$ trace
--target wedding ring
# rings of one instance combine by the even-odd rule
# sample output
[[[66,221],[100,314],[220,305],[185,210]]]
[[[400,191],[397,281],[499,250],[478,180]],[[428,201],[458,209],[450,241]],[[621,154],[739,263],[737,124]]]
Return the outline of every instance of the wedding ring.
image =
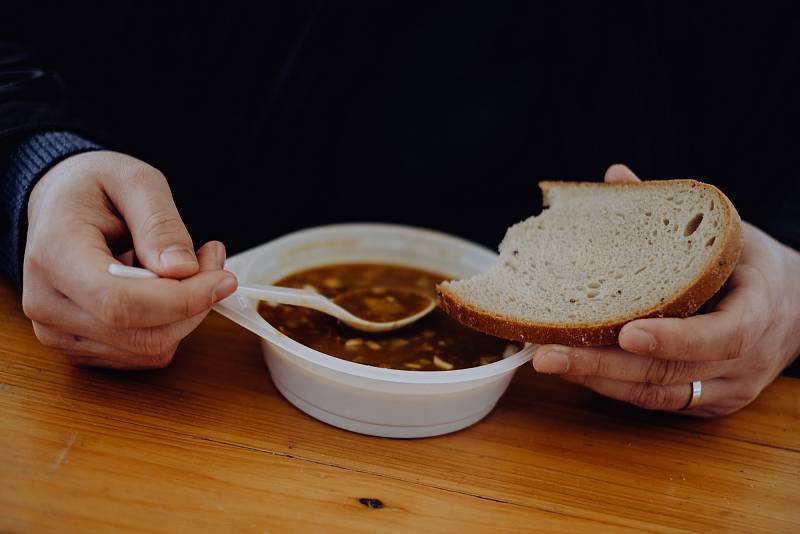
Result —
[[[687,404],[683,409],[688,410],[695,408],[699,403],[702,393],[702,382],[698,380],[699,381],[694,381],[690,384],[691,390],[691,395],[690,399]]]

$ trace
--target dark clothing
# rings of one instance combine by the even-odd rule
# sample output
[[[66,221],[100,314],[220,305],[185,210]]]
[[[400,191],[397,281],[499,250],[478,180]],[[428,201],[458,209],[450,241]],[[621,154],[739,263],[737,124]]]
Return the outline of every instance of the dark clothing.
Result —
[[[183,217],[196,243],[220,238],[233,253],[298,228],[341,221],[385,221],[432,227],[496,247],[507,226],[539,210],[538,179],[600,179],[610,163],[625,162],[643,178],[693,177],[716,184],[729,195],[744,217],[791,246],[800,247],[800,177],[798,69],[800,65],[800,18],[791,4],[705,5],[694,2],[531,5],[527,3],[370,3],[357,8],[339,3],[293,1],[237,5],[116,2],[85,8],[78,5],[6,8],[1,35],[14,44],[0,48],[0,158],[8,159],[28,134],[56,130],[75,132],[88,141],[133,154],[166,174]],[[3,178],[2,242],[5,273],[17,276],[20,250],[23,205],[34,176],[6,171]]]

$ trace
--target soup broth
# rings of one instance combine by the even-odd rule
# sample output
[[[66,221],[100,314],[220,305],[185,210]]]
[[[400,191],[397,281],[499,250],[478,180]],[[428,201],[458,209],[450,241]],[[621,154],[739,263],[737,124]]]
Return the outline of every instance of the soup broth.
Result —
[[[258,309],[263,318],[285,335],[317,351],[353,362],[380,367],[404,370],[437,371],[468,368],[492,363],[521,350],[521,344],[500,339],[469,329],[448,316],[438,308],[420,320],[398,330],[385,333],[367,333],[352,329],[329,315],[307,308],[261,302]],[[338,264],[309,269],[288,276],[274,283],[281,286],[310,289],[332,298],[354,290],[372,300],[372,307],[377,310],[391,310],[402,315],[402,308],[419,304],[402,298],[403,290],[426,294],[435,299],[435,285],[448,277],[442,275],[408,267],[378,264]]]

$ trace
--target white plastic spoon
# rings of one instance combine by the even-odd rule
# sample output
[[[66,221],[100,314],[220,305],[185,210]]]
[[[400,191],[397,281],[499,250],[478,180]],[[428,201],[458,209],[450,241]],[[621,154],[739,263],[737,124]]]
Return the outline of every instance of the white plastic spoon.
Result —
[[[340,320],[345,324],[357,330],[376,333],[392,331],[408,325],[424,317],[436,307],[436,302],[430,297],[427,306],[412,315],[387,322],[374,322],[359,317],[322,295],[310,290],[267,285],[259,285],[240,282],[234,294],[239,296],[252,298],[280,304],[285,304],[310,308],[332,316]],[[111,263],[108,268],[108,272],[114,276],[126,278],[149,279],[159,278],[157,274],[146,269]]]

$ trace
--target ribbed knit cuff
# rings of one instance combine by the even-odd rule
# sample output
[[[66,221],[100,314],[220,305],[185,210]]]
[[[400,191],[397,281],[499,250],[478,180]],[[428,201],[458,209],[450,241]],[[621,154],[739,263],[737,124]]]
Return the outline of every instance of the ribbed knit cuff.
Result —
[[[53,166],[65,158],[79,153],[103,149],[102,147],[75,134],[68,132],[46,132],[32,135],[26,138],[11,152],[7,163],[0,176],[0,272],[11,280],[19,290],[22,286],[22,261],[24,253],[27,229],[27,203],[31,190],[41,176]]]

